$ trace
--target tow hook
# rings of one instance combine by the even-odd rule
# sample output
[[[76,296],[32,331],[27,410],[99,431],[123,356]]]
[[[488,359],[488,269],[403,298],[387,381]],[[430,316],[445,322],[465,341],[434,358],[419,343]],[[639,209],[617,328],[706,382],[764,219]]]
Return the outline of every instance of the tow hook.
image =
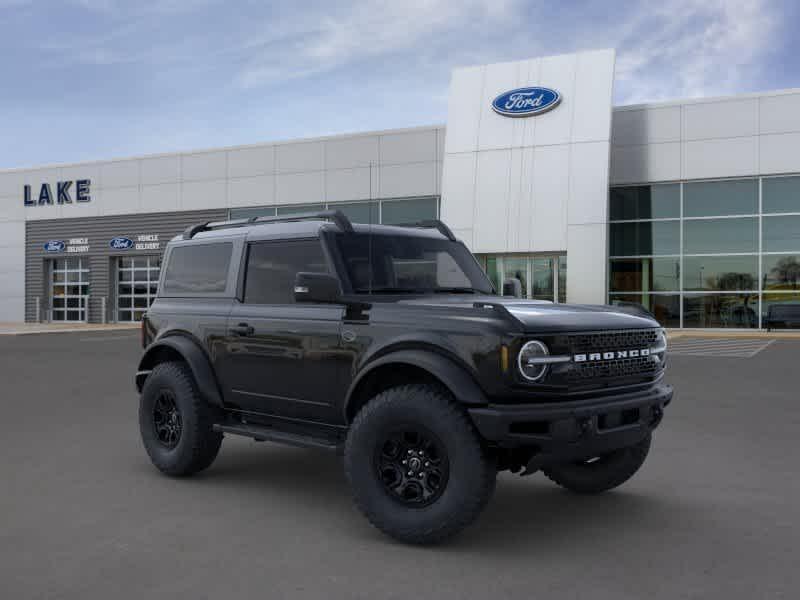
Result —
[[[663,417],[663,409],[659,406],[657,406],[652,409],[652,414],[650,423],[651,427],[656,427],[661,421]]]

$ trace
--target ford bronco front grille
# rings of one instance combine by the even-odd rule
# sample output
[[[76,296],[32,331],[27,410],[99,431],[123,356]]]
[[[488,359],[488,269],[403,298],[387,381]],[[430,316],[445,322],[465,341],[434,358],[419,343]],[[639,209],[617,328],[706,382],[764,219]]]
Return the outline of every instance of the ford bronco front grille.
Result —
[[[572,353],[604,352],[608,351],[645,348],[650,348],[656,344],[659,330],[653,329],[633,330],[613,331],[598,333],[579,334],[571,335],[569,339]]]
[[[585,382],[610,378],[647,377],[656,374],[660,368],[659,361],[653,356],[626,356],[629,351],[653,348],[658,342],[658,330],[654,329],[614,331],[584,334],[576,334],[569,337],[570,349],[573,355],[588,357],[596,356],[597,359],[584,362],[572,362],[566,378],[571,382]],[[612,352],[624,355],[606,359],[605,355]]]
[[[623,359],[614,359],[589,363],[574,363],[568,373],[568,380],[575,381],[621,377],[646,376],[655,373],[658,369],[656,361],[652,356]]]

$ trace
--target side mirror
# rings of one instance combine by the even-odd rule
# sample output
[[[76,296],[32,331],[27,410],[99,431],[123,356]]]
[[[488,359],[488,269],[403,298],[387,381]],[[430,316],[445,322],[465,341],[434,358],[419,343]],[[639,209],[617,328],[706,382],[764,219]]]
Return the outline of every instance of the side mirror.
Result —
[[[510,278],[504,280],[503,285],[502,296],[511,296],[517,298],[522,298],[522,286],[521,281],[517,278]]]
[[[341,293],[340,284],[338,278],[327,273],[302,272],[298,272],[295,279],[294,294],[296,302],[335,303],[341,302]]]

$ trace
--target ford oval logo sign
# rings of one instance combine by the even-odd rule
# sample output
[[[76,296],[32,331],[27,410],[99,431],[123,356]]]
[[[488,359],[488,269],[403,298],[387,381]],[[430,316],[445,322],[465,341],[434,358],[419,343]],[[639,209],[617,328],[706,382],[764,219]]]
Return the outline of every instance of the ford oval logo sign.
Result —
[[[111,249],[118,250],[126,250],[131,248],[134,246],[134,242],[130,239],[125,237],[115,237],[110,241],[110,245]]]
[[[44,248],[45,252],[63,252],[66,246],[65,242],[60,240],[51,240],[44,243]]]
[[[497,96],[492,103],[493,110],[502,116],[517,117],[526,117],[541,114],[554,108],[560,103],[561,99],[560,93],[552,89],[541,87],[526,87],[505,92]]]

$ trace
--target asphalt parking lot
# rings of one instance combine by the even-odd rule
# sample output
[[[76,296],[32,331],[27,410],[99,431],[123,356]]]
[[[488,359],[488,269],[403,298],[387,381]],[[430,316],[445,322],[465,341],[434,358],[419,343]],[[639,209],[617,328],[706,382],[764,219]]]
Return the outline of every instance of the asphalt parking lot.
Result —
[[[493,500],[478,523],[448,545],[431,548],[405,547],[381,535],[352,507],[339,459],[326,454],[227,437],[217,462],[203,475],[189,480],[168,480],[151,466],[138,440],[136,395],[131,381],[139,351],[135,331],[0,337],[0,403],[0,597],[17,600],[31,598],[549,598],[635,599],[718,598],[796,598],[800,583],[797,554],[800,526],[798,363],[800,341],[777,340],[750,358],[682,355],[672,357],[669,378],[677,390],[644,469],[623,488],[599,497],[578,497],[556,488],[540,475],[524,478],[502,474]]]

